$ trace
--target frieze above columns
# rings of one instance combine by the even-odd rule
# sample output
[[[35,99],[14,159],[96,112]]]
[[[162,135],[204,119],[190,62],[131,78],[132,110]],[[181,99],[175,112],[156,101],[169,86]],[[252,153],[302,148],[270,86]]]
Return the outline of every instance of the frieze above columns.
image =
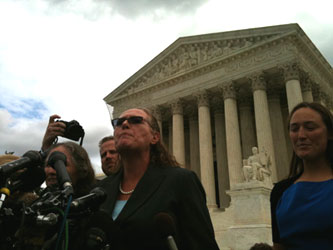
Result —
[[[135,93],[136,89],[140,90],[143,88],[148,87],[158,82],[163,81],[173,76],[186,71],[197,66],[221,57],[225,57],[240,49],[250,47],[257,43],[271,38],[273,36],[258,36],[256,37],[251,37],[234,39],[218,40],[216,41],[200,42],[189,44],[183,44],[174,50],[166,57],[160,60],[156,65],[146,72],[136,80],[133,83],[127,91],[127,94]],[[233,68],[239,65],[229,63],[227,70],[232,72]]]

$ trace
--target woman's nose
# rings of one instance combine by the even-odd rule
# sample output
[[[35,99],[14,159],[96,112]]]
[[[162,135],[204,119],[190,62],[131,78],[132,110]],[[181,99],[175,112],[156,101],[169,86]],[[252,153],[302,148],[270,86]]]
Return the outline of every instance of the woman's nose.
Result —
[[[301,126],[298,131],[298,137],[301,138],[306,138],[306,133],[305,129]]]

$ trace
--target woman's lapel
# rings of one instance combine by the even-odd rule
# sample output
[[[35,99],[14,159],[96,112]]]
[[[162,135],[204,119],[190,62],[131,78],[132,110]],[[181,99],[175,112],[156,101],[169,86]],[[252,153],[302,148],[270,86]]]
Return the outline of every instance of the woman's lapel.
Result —
[[[128,217],[135,213],[137,209],[147,202],[152,195],[157,191],[166,176],[162,168],[154,167],[150,166],[147,170],[142,178],[137,185],[134,191],[116,220],[124,220]]]

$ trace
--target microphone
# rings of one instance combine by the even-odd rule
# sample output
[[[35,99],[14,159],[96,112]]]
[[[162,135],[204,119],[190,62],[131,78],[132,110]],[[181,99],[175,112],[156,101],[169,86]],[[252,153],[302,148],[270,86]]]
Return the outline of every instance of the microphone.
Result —
[[[52,152],[48,159],[48,165],[53,167],[56,171],[58,182],[60,187],[64,189],[68,189],[71,193],[73,193],[73,189],[71,180],[68,173],[66,169],[66,160],[67,162],[66,156],[64,153],[57,151],[53,151],[55,152]]]
[[[18,190],[24,192],[28,192],[33,190],[41,185],[45,180],[45,174],[44,169],[38,166],[39,167],[35,167],[29,168],[24,171],[11,176],[11,177],[7,179],[6,187],[7,186],[11,192],[14,192]]]
[[[93,189],[92,189],[89,194],[86,195],[78,198],[72,201],[70,208],[71,210],[69,211],[78,211],[86,209],[92,207],[96,208],[97,207],[103,202],[104,202],[107,196],[106,191],[101,187],[97,187]]]
[[[28,167],[41,165],[43,161],[43,156],[37,151],[29,150],[31,151],[26,152],[20,159],[4,164],[0,166],[0,177],[5,178],[9,176],[18,170]]]
[[[92,215],[86,225],[85,233],[86,232],[84,245],[83,248],[89,250],[112,249],[115,247],[118,236],[120,229],[116,225],[109,214],[104,211],[100,210]]]
[[[169,250],[178,250],[178,248],[175,241],[173,236],[175,235],[176,229],[175,223],[173,218],[167,213],[163,212],[159,212],[161,213],[156,214],[154,218],[154,224],[158,232],[162,238],[165,238],[168,246]]]
[[[0,190],[0,210],[6,198],[12,193],[18,190],[24,192],[32,191],[34,189],[40,186],[44,182],[45,178],[45,174],[43,169],[35,165],[40,165],[42,162],[42,158],[40,154],[36,151],[28,151],[22,158],[12,162],[6,164],[1,166],[0,172],[5,174],[4,176],[11,174],[5,181],[4,186]],[[18,171],[25,167],[28,167],[22,172]]]

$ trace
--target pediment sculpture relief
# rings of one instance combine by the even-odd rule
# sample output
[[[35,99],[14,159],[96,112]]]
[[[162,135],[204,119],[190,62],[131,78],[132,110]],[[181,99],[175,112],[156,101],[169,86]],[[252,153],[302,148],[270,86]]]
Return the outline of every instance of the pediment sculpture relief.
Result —
[[[258,181],[260,181],[266,183],[272,183],[271,178],[271,171],[270,167],[271,165],[271,161],[270,157],[264,149],[260,154],[257,147],[253,147],[252,150],[253,155],[249,156],[249,158],[243,160],[243,172],[245,180],[245,182]]]
[[[226,40],[182,45],[171,53],[171,54],[138,79],[132,86],[131,93],[133,92],[133,89],[140,88],[144,86],[148,86],[160,81],[171,76],[185,71],[196,66],[204,63],[210,60],[223,56],[225,56],[240,48],[251,46],[254,42],[247,39],[237,39],[235,40]]]

